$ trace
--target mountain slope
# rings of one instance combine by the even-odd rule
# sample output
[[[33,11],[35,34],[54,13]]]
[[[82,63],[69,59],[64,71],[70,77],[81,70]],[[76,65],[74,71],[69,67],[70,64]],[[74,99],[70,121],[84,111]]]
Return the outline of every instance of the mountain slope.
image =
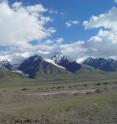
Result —
[[[68,58],[61,53],[57,54],[53,57],[54,62],[59,65],[65,68],[67,69],[65,70],[67,70],[74,73],[75,71],[76,73],[79,69],[80,71],[81,65],[77,63],[78,62],[71,60],[73,59]]]
[[[87,59],[83,62],[83,64],[88,65],[96,69],[99,69],[103,71],[110,72],[116,72],[117,70],[117,61],[112,59],[98,58],[93,58],[91,57]]]
[[[12,70],[13,68],[11,64],[9,64],[11,63],[6,60],[3,61],[0,61],[0,70],[5,71]]]
[[[48,62],[49,61],[46,61],[41,57],[37,55],[33,56],[32,56],[27,59],[20,65],[18,69],[26,74],[28,74],[30,78],[33,78],[37,76],[38,75],[53,75],[62,73],[66,72],[66,70],[57,66],[53,64]]]

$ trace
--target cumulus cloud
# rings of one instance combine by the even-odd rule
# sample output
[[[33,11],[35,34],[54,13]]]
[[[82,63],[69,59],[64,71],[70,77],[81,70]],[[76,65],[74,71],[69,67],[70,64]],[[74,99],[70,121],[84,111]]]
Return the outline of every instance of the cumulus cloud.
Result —
[[[83,56],[84,56],[87,51],[87,49],[85,47],[85,42],[83,41],[79,41],[69,44],[64,44],[60,45],[60,48],[62,52],[63,53],[67,56],[70,57],[74,59],[79,58]]]
[[[86,30],[95,29],[99,29],[98,33],[94,36],[90,37],[87,41],[80,41],[74,42],[70,44],[64,44],[60,46],[61,50],[65,54],[76,59],[83,58],[83,59],[87,57],[87,56],[98,57],[112,57],[117,58],[117,15],[117,8],[113,7],[115,8],[113,8],[107,12],[98,16],[92,16],[88,21],[84,21],[83,24]]]
[[[17,58],[22,56],[24,58],[34,54],[40,54],[44,53],[44,55],[49,54],[53,54],[60,51],[67,56],[72,58],[81,61],[88,57],[88,56],[99,57],[112,57],[117,58],[117,8],[113,8],[107,12],[98,16],[93,16],[88,20],[84,21],[83,24],[86,30],[95,29],[99,29],[98,33],[94,36],[90,37],[87,41],[78,41],[70,43],[64,43],[64,38],[55,38],[57,39],[50,38],[43,40],[36,45],[32,47],[29,43],[29,41],[37,39],[38,40],[42,40],[40,39],[46,38],[56,31],[55,29],[51,27],[47,29],[45,28],[45,24],[49,21],[51,21],[51,18],[43,16],[44,11],[45,12],[49,10],[46,9],[41,5],[40,4],[32,6],[25,6],[25,7],[20,3],[14,3],[11,8],[6,2],[3,3],[0,3],[0,28],[1,26],[0,35],[0,45],[16,45],[16,47],[11,46],[10,50],[11,52],[0,53],[0,59],[7,58]],[[67,27],[71,27],[72,25],[76,25],[80,23],[77,21],[71,21],[68,23],[66,23]],[[24,46],[28,46],[29,47],[24,47]]]
[[[117,15],[116,17],[117,13],[117,7],[116,9],[115,7],[111,9],[108,13],[102,14],[98,16],[92,16],[90,20],[88,21],[84,21],[83,25],[84,25],[86,29],[90,28],[88,29],[93,28],[103,28],[111,30],[117,31]]]
[[[66,27],[70,27],[74,25],[79,25],[79,21],[77,20],[70,20],[66,22],[65,23]]]
[[[17,46],[28,47],[30,46],[29,41],[36,40],[40,40],[49,36],[51,36],[51,34],[55,32],[55,29],[51,28],[47,29],[46,27],[45,29],[45,24],[51,20],[51,18],[50,17],[42,16],[44,15],[42,14],[48,10],[46,9],[40,4],[25,6],[23,6],[21,2],[16,2],[10,7],[8,3],[6,1],[0,3],[0,46],[4,46],[8,45],[10,46],[15,45]]]
[[[66,55],[71,57],[75,59],[83,58],[83,59],[87,57],[87,56],[98,57],[112,57],[117,58],[117,15],[117,8],[113,7],[115,8],[113,8],[107,12],[98,16],[92,16],[88,21],[84,21],[83,24],[85,28],[86,29],[90,30],[91,29],[95,29],[95,28],[99,29],[98,33],[94,36],[90,37],[87,41],[77,41],[70,44],[60,44],[59,46],[59,50],[60,50]]]
[[[117,8],[113,7],[115,8],[113,8],[106,13],[102,14],[98,16],[93,16],[88,20],[90,21],[84,21],[83,24],[85,28],[85,29],[89,29],[98,28],[99,30],[99,31],[96,35],[91,37],[87,42],[86,45],[88,50],[88,54],[94,56],[108,57],[111,56],[117,56],[117,48],[116,50],[117,46]]]

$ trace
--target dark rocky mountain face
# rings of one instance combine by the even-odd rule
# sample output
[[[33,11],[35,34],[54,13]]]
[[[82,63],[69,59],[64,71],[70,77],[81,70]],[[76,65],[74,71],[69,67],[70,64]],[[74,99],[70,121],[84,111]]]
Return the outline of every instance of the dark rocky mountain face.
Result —
[[[56,74],[64,71],[64,70],[46,61],[41,57],[37,55],[30,57],[23,62],[19,67],[18,70],[22,71],[23,73],[28,74],[30,78],[34,78],[35,77],[37,73],[41,75],[41,74],[45,75],[52,74]]]
[[[89,58],[83,62],[83,64],[91,66],[95,68],[95,69],[99,69],[103,71],[112,72],[113,72],[117,71],[117,61],[112,59],[98,58],[90,58],[92,57]]]
[[[75,72],[77,72],[81,67],[81,65],[77,63],[78,62],[71,60],[73,59],[68,58],[65,56],[61,54],[57,54],[53,59],[55,62],[57,64],[65,68],[67,69],[65,70],[67,70],[74,73]]]
[[[18,70],[22,71],[24,73],[30,75],[28,76],[33,78],[35,75],[35,74],[39,69],[39,63],[43,62],[42,61],[42,58],[37,56],[33,56],[29,58],[23,61],[23,62],[18,68]]]

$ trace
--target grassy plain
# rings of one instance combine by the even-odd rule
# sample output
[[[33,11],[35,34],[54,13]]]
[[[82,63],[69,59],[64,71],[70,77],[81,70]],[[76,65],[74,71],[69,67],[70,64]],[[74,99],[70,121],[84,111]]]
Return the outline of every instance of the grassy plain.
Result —
[[[53,78],[49,76],[45,77],[41,76],[41,78],[31,79],[27,79],[19,75],[10,74],[0,79],[0,124],[117,124],[117,78],[116,73],[102,73],[104,72],[99,73],[93,72],[95,73],[82,73],[80,72],[73,76],[68,76],[63,75],[63,77],[55,76]]]

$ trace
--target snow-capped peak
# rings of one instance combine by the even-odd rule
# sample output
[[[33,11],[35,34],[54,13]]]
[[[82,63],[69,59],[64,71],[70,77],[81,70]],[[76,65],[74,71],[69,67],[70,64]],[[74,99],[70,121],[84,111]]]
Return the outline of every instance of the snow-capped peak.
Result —
[[[1,60],[3,61],[0,61],[0,69],[3,70],[12,70],[12,66],[9,61],[5,60]]]
[[[3,61],[0,61],[0,64],[7,65],[5,64],[9,64],[9,61],[5,60],[1,60]]]
[[[52,60],[53,60],[56,61],[54,60],[58,61],[65,56],[60,52],[58,53],[57,53],[52,56]]]
[[[61,52],[57,52],[59,53],[54,54],[52,58],[52,60],[56,63],[58,63],[62,60],[68,60],[69,62],[73,62],[75,61],[71,58],[66,56]]]

